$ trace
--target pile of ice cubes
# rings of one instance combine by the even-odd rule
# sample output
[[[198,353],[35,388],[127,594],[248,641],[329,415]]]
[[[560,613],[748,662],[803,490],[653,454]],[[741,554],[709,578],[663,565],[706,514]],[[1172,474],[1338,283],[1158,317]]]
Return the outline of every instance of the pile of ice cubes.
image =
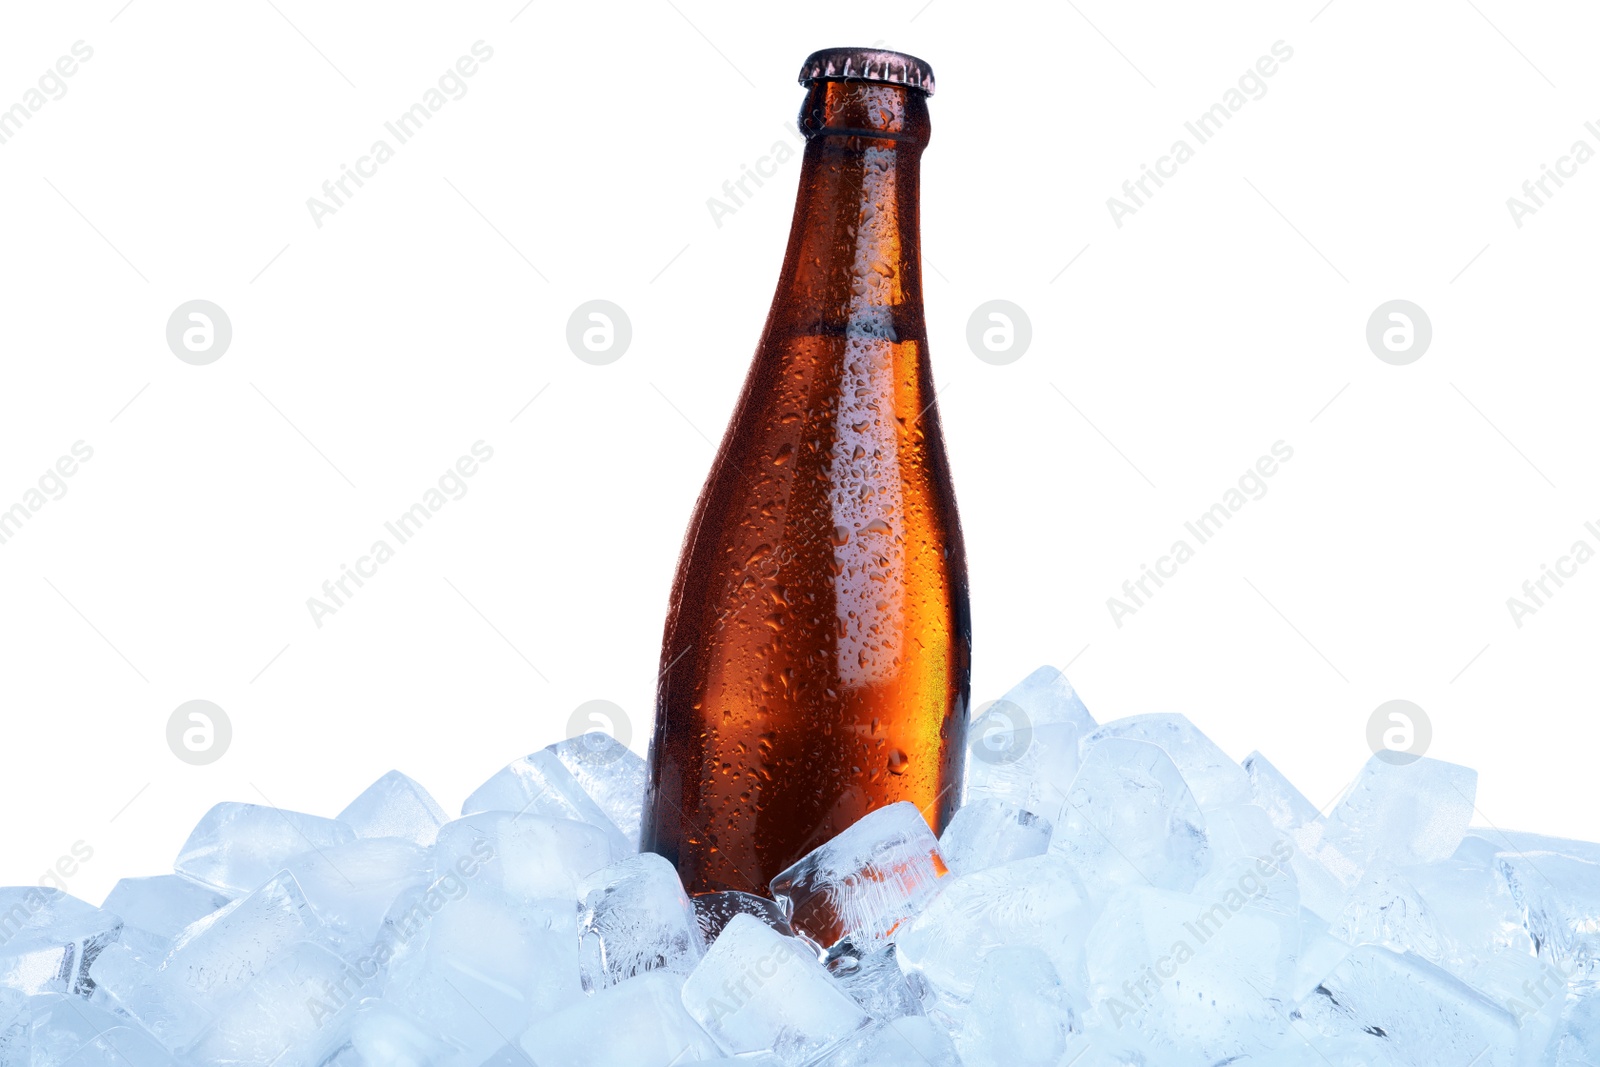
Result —
[[[215,806],[194,830],[169,875],[121,880],[100,908],[45,888],[0,889],[0,1064],[33,1067],[268,1065],[319,1067],[661,1067],[698,1062],[767,1067],[1142,1067],[1235,1064],[1253,1067],[1597,1067],[1600,1055],[1600,846],[1470,827],[1476,775],[1446,762],[1377,755],[1324,815],[1257,753],[1236,764],[1181,715],[1145,715],[1097,725],[1059,671],[1039,669],[975,722],[966,802],[939,839],[910,803],[878,809],[774,879],[769,898],[733,893],[689,899],[668,861],[636,850],[645,773],[641,759],[598,732],[549,747],[494,774],[451,820],[414,780],[387,773],[334,819],[235,802]]]

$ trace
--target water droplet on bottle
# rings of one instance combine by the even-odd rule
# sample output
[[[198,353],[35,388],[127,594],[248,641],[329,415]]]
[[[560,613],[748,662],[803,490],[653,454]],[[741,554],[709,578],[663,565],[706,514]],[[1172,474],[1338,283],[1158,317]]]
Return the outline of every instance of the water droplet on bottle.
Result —
[[[911,758],[902,750],[898,748],[892,748],[888,755],[888,768],[891,773],[898,775],[904,774]]]
[[[833,528],[832,541],[833,545],[838,546],[844,546],[850,541],[850,530],[846,527],[841,525],[837,525]]]

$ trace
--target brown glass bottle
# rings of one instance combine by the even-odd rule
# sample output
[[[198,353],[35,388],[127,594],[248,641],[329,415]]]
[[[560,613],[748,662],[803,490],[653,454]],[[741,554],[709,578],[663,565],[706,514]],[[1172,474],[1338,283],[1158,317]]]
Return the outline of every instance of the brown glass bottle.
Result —
[[[665,627],[641,846],[672,859],[691,894],[735,890],[765,894],[771,877],[872,810],[903,799],[914,802],[938,832],[960,801],[970,670],[970,626],[963,545],[927,359],[919,244],[919,162],[930,132],[926,102],[932,73],[914,57],[863,49],[831,49],[807,59],[800,124],[807,139],[791,232],[776,294],[748,376],[686,534]]]

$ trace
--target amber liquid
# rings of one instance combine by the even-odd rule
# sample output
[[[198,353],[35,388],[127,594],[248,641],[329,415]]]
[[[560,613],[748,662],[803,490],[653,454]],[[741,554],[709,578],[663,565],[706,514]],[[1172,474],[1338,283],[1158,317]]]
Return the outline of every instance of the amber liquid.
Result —
[[[970,629],[963,547],[927,358],[918,243],[918,163],[929,133],[925,97],[919,91],[877,84],[831,81],[814,83],[800,117],[808,135],[800,191],[778,291],[747,380],[686,535],[665,628],[641,847],[673,860],[690,893],[742,890],[765,895],[772,877],[874,808],[909,799],[939,831],[959,803],[970,672]]]

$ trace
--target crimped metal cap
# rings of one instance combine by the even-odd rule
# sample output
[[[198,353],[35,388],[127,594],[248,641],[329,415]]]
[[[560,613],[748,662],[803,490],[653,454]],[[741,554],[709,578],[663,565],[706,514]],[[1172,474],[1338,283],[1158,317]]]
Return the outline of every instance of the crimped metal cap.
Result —
[[[808,86],[816,80],[858,80],[899,85],[917,89],[931,96],[934,91],[934,75],[928,63],[911,55],[881,49],[837,47],[819,50],[806,58],[799,76],[799,83]]]

